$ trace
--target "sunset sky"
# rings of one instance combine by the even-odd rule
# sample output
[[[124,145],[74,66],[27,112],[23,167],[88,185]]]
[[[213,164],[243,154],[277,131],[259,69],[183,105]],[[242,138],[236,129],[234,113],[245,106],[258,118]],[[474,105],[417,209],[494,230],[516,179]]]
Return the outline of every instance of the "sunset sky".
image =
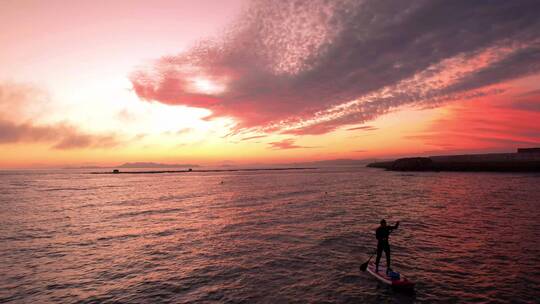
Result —
[[[114,0],[108,1],[0,0],[0,168],[16,168],[112,165],[127,162],[193,163],[202,165],[276,163],[344,158],[356,159],[461,153],[510,152],[519,147],[540,147],[540,1],[324,1],[209,1]]]

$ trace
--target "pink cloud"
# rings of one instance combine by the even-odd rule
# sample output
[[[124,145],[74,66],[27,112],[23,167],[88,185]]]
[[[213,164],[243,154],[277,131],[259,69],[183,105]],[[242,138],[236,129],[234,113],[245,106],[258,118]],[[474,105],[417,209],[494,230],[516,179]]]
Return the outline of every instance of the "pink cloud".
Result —
[[[56,129],[48,126],[35,126],[29,123],[18,124],[5,120],[0,120],[0,143],[10,143],[24,141],[36,142],[43,141],[50,141],[55,139],[57,134]]]
[[[187,51],[176,56],[163,57],[154,64],[136,71],[130,77],[135,93],[143,100],[210,109],[212,113],[207,119],[219,117],[232,117],[237,121],[236,131],[246,129],[300,135],[328,133],[344,126],[364,123],[403,105],[437,106],[445,102],[497,92],[481,90],[513,79],[540,72],[540,20],[534,12],[540,10],[540,3],[534,1],[516,4],[503,1],[491,4],[488,12],[482,4],[473,2],[447,3],[382,3],[378,0],[358,2],[353,0],[336,3],[322,0],[306,1],[256,1],[220,39],[204,41]],[[508,19],[506,11],[513,10],[513,17]]]
[[[46,93],[32,85],[9,82],[0,82],[0,117],[6,117],[8,116],[19,120],[30,119],[36,116],[42,115],[46,104],[48,104],[48,97]]]
[[[294,139],[284,139],[284,140],[276,142],[273,142],[269,143],[271,149],[282,150],[290,149],[309,148],[313,148],[315,147],[302,146],[296,145]]]

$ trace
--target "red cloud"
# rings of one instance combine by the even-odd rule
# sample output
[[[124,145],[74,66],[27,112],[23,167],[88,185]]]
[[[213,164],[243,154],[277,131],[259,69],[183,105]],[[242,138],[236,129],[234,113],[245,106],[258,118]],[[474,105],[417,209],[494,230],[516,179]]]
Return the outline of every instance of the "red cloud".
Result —
[[[474,152],[483,152],[487,149],[494,151],[513,151],[517,146],[532,147],[540,145],[540,111],[535,111],[528,108],[532,104],[526,104],[526,110],[520,99],[516,107],[515,99],[511,96],[520,94],[510,92],[497,98],[486,97],[477,99],[472,102],[474,106],[461,102],[449,108],[448,114],[445,118],[434,121],[426,132],[408,136],[408,138],[420,141],[425,144],[441,149],[437,152],[460,150],[459,153]],[[535,103],[540,103],[540,95]]]

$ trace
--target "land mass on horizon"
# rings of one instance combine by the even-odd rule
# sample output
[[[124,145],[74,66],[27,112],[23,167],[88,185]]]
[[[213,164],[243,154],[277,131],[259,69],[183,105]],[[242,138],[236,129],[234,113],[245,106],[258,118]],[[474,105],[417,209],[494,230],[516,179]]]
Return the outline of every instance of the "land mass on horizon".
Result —
[[[482,171],[505,172],[540,172],[540,148],[519,148],[516,153],[469,154],[461,155],[448,155],[440,156],[418,157],[402,158],[391,161],[376,162],[370,163],[366,166],[376,168],[381,168],[393,171]]]
[[[199,165],[195,164],[167,164],[163,163],[145,162],[127,162],[117,167],[120,168],[183,168],[200,167]]]
[[[220,168],[235,169],[242,168],[244,169],[249,168],[253,169],[260,168],[276,168],[313,167],[340,167],[361,166],[365,166],[366,164],[379,161],[379,159],[373,158],[368,159],[337,159],[313,161],[301,162],[294,162],[274,164],[257,163],[249,164],[225,164],[215,165],[183,164],[171,164],[151,162],[128,162],[115,166],[102,166],[94,165],[73,167],[69,166],[62,168],[65,169],[109,169],[113,168],[124,169],[143,169],[156,168],[154,169],[179,168],[185,169],[192,168]]]

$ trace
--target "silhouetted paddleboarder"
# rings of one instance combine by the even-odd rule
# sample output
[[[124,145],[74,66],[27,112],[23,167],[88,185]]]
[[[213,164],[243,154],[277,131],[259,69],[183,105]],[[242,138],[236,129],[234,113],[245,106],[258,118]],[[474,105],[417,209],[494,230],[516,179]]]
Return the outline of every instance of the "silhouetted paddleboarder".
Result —
[[[387,285],[404,290],[413,290],[416,283],[410,280],[406,277],[397,272],[392,271],[390,267],[390,248],[388,239],[391,232],[399,227],[399,222],[398,220],[394,226],[387,226],[386,222],[383,218],[380,223],[380,225],[376,230],[376,237],[378,241],[376,253],[371,255],[367,262],[366,262],[360,266],[360,271],[366,271],[381,282]],[[383,251],[385,252],[387,263],[386,274],[379,273],[379,263]],[[369,264],[370,261],[375,254],[377,255],[375,264]]]
[[[377,248],[377,254],[375,263],[376,267],[376,272],[378,272],[378,267],[383,250],[385,253],[387,265],[387,273],[392,271],[390,267],[391,262],[389,241],[388,239],[391,232],[399,227],[399,222],[398,220],[394,226],[387,226],[386,222],[383,218],[380,222],[380,226],[376,230],[376,237],[378,241]]]

